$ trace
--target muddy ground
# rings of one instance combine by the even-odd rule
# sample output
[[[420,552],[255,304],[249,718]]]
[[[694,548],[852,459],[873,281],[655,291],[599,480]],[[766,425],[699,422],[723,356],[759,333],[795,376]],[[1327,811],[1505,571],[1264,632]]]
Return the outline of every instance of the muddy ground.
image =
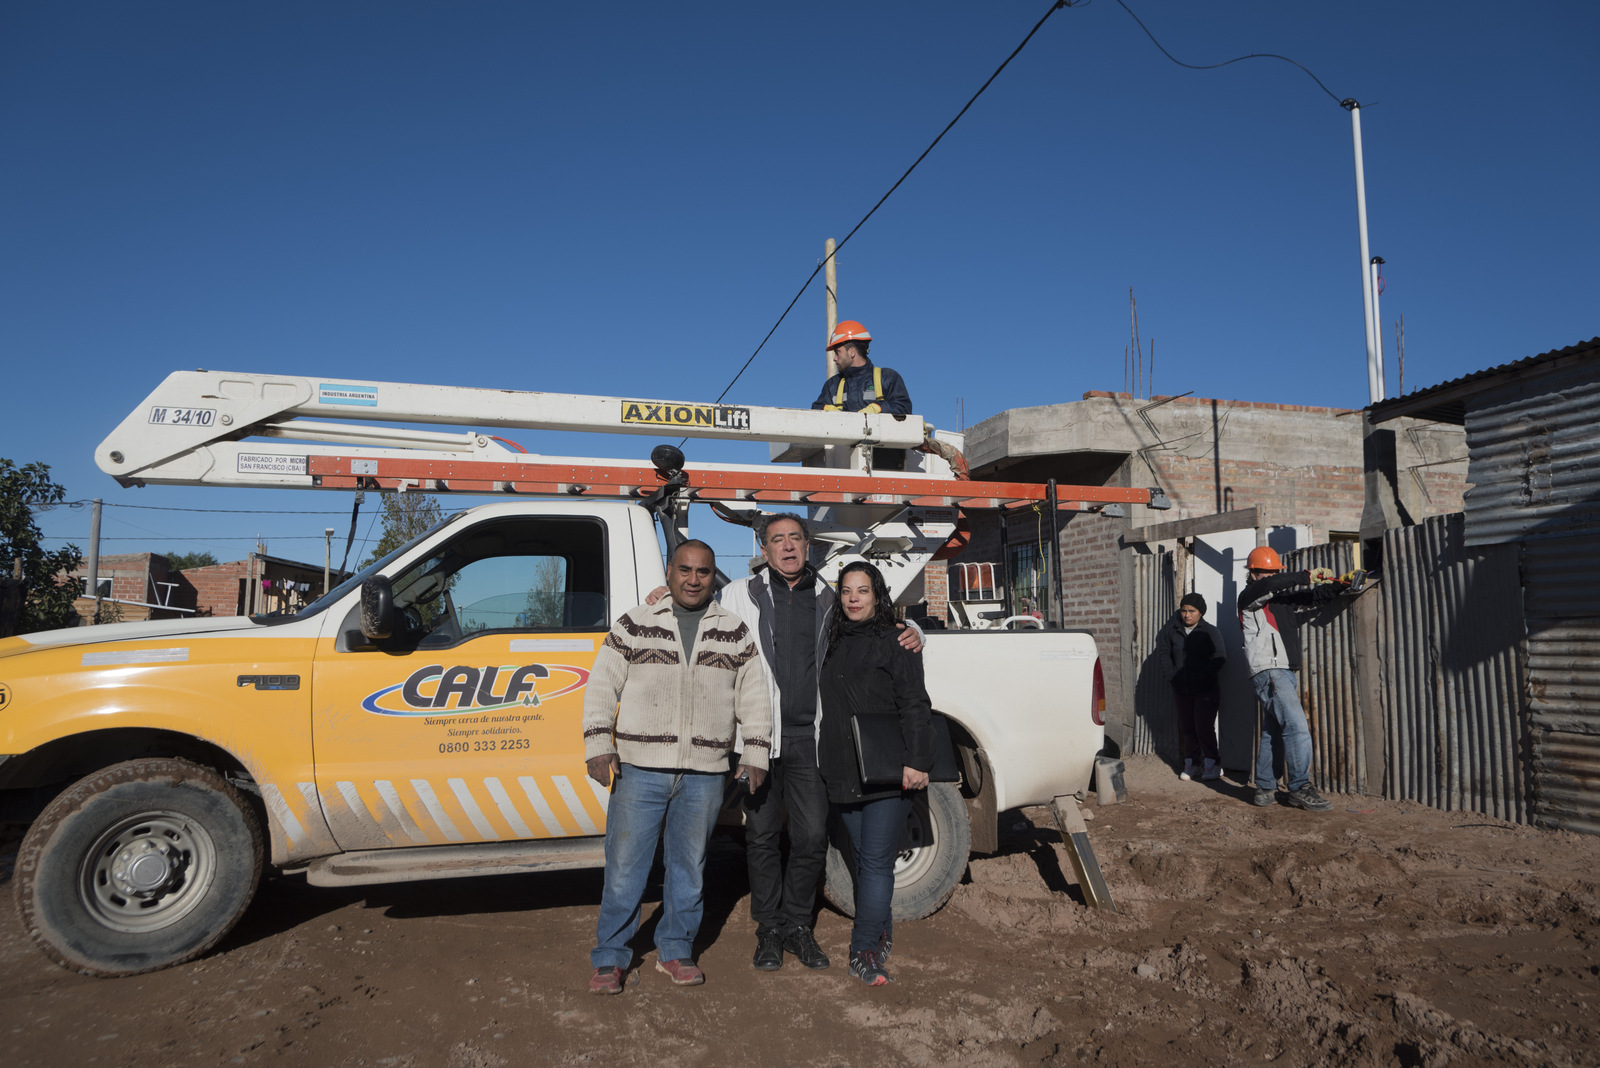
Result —
[[[1092,810],[1091,834],[1119,913],[1086,910],[1044,809],[1005,815],[1000,855],[973,861],[968,880],[940,914],[897,930],[892,986],[869,991],[843,969],[849,921],[825,909],[817,932],[835,967],[813,974],[789,961],[779,973],[754,973],[741,847],[729,838],[714,844],[701,961],[710,978],[703,988],[673,989],[646,952],[623,997],[597,998],[585,992],[600,873],[584,872],[338,890],[310,888],[300,876],[269,878],[239,928],[207,959],[158,973],[114,981],[85,978],[54,966],[25,939],[8,898],[0,904],[0,1029],[7,1065],[246,1064],[481,1066],[536,1064],[874,1065],[1173,1064],[1375,1065],[1600,1064],[1600,839],[1532,830],[1470,813],[1443,813],[1417,805],[1337,795],[1331,814],[1249,807],[1241,785],[1183,783],[1155,761],[1130,761],[1128,803]]]

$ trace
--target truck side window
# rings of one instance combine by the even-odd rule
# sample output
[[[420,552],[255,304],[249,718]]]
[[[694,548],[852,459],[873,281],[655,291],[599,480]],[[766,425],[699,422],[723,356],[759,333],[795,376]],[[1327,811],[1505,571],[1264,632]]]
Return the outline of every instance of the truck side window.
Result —
[[[406,628],[405,643],[431,647],[450,646],[481,633],[503,631],[600,630],[608,626],[604,527],[596,520],[532,517],[489,521],[466,530],[393,580],[396,604]]]

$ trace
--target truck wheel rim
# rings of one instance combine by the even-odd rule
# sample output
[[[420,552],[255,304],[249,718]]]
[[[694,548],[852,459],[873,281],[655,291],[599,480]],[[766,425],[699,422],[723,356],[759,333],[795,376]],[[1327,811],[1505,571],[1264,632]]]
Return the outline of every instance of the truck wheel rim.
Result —
[[[923,818],[914,806],[907,819],[905,830],[894,865],[894,874],[897,885],[909,885],[924,876],[934,863],[937,852],[938,838],[931,816]]]
[[[106,928],[127,933],[149,932],[176,923],[201,903],[214,879],[217,861],[215,845],[205,829],[181,814],[169,812],[146,812],[118,822],[101,835],[84,857],[80,875],[80,898],[87,912]]]

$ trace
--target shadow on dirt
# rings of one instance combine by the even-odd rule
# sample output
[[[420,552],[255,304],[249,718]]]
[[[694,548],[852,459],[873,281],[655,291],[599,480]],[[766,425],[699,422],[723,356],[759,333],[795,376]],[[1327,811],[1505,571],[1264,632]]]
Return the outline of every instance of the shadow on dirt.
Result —
[[[217,948],[218,953],[264,941],[357,903],[393,919],[486,916],[577,908],[598,912],[605,875],[601,869],[578,870],[344,887],[309,886],[303,875],[266,875],[247,913]],[[697,949],[715,942],[748,889],[742,841],[717,834],[708,848],[704,889],[705,902]],[[640,954],[652,950],[654,929],[659,920],[663,871],[659,852],[644,894],[641,928],[632,943]]]

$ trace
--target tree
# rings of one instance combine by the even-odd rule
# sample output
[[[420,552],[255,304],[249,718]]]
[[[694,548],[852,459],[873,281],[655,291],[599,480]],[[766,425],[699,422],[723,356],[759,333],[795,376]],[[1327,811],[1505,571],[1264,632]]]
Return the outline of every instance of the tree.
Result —
[[[192,568],[217,565],[218,561],[210,551],[201,551],[197,552],[164,554],[172,571],[182,571]]]
[[[20,559],[27,592],[16,631],[22,633],[67,626],[75,621],[73,602],[82,592],[82,582],[69,574],[81,565],[84,557],[74,544],[51,552],[40,544],[41,534],[33,516],[33,507],[62,503],[66,490],[50,480],[48,464],[32,463],[19,467],[9,459],[0,458],[0,566],[9,577],[16,559]]]
[[[437,498],[428,494],[409,491],[381,494],[382,533],[370,556],[358,566],[364,567],[423,533],[442,520],[442,510]]]

